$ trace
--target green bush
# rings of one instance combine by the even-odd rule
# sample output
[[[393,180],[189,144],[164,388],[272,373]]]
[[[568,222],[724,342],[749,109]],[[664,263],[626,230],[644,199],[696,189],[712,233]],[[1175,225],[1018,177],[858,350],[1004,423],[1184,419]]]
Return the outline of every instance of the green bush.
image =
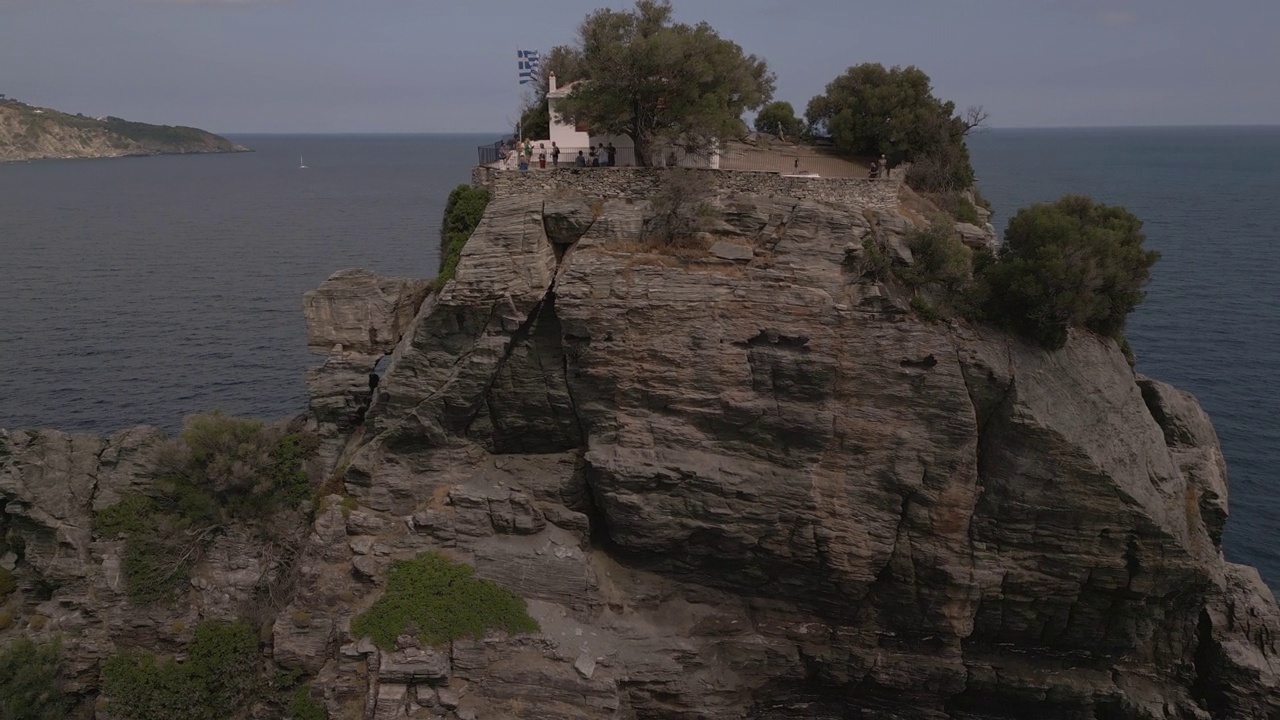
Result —
[[[474,579],[472,567],[451,562],[439,553],[424,553],[411,560],[393,562],[388,575],[386,592],[365,612],[353,619],[351,629],[354,636],[371,638],[380,648],[394,649],[396,636],[414,631],[423,642],[437,644],[465,637],[482,637],[489,629],[500,629],[509,633],[538,632],[539,626],[527,613],[524,600],[491,581]]]
[[[464,245],[479,224],[490,199],[490,195],[487,189],[464,184],[456,186],[447,198],[441,226],[441,263],[439,272],[433,282],[434,287],[439,288],[453,278]]]
[[[954,228],[948,221],[938,221],[925,228],[914,230],[907,235],[906,241],[913,254],[913,265],[898,272],[903,280],[913,288],[928,288],[932,286],[951,294],[959,294],[972,277],[972,253],[958,238]]]
[[[304,685],[300,687],[294,692],[289,707],[289,714],[293,720],[328,720],[328,713],[323,703],[311,697],[310,688]]]
[[[880,282],[887,282],[892,276],[893,259],[889,252],[872,236],[868,236],[863,240],[862,247],[863,251],[860,256],[855,253],[846,254],[844,264],[846,268],[864,278]]]
[[[170,659],[159,661],[154,654],[140,651],[123,651],[109,658],[103,665],[104,688],[110,713],[135,720],[223,720],[235,716],[260,689],[258,640],[257,633],[249,624],[241,623],[202,622],[196,629],[184,663]]]
[[[1142,222],[1125,208],[1102,205],[1084,196],[1067,196],[1051,204],[1039,204],[1021,210],[1011,219],[1005,234],[1005,242],[995,262],[986,264],[979,276],[986,318],[1009,330],[1025,336],[1052,350],[1064,346],[1070,327],[1080,327],[1120,340],[1128,314],[1142,301],[1151,266],[1160,257],[1158,252],[1143,250]]]
[[[19,638],[0,652],[0,720],[60,720],[67,717],[75,705],[74,698],[63,692],[60,686],[58,651],[54,645],[38,645],[25,638]]]
[[[957,196],[953,210],[953,217],[958,221],[975,225],[979,224],[980,220],[975,205],[963,196]]]
[[[160,455],[155,496],[131,494],[96,514],[93,525],[96,534],[107,539],[126,538],[126,548],[121,562],[128,594],[137,602],[150,603],[172,597],[186,586],[190,572],[205,544],[221,526],[234,521],[260,521],[281,509],[302,507],[311,499],[312,485],[303,463],[316,448],[316,440],[308,435],[288,434],[257,421],[228,417],[216,412],[188,418],[178,441],[169,444]],[[262,524],[270,531],[269,521]]]

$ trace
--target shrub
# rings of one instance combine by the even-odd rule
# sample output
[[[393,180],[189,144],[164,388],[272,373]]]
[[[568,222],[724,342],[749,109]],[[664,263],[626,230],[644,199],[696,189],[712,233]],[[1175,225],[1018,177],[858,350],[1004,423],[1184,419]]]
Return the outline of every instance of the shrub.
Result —
[[[441,225],[441,242],[440,269],[432,284],[437,289],[454,277],[463,247],[478,226],[490,199],[490,195],[487,189],[463,184],[455,187],[447,198]]]
[[[1102,205],[1084,196],[1067,196],[1051,204],[1039,204],[1020,210],[1010,221],[998,259],[984,267],[980,275],[986,317],[1005,328],[1025,336],[1052,350],[1064,346],[1070,327],[1082,327],[1099,334],[1120,340],[1128,314],[1142,301],[1151,266],[1160,257],[1158,252],[1143,250],[1142,222],[1124,208]]]
[[[901,278],[913,288],[926,288],[931,286],[952,294],[959,293],[972,277],[972,252],[959,240],[953,227],[948,221],[940,220],[925,228],[914,230],[907,235],[906,242],[912,253],[914,262],[911,266],[900,271]]]
[[[0,720],[60,720],[67,717],[75,704],[73,697],[63,692],[60,685],[58,651],[55,645],[38,645],[25,638],[19,638],[0,652]]]
[[[386,592],[365,612],[352,619],[351,630],[355,636],[371,638],[378,646],[389,650],[394,648],[396,637],[410,632],[416,626],[418,638],[434,645],[465,637],[480,638],[490,629],[500,629],[509,633],[538,632],[539,626],[527,613],[524,600],[492,582],[473,578],[474,569],[468,565],[452,563],[441,554],[428,552],[411,560],[393,562],[388,575]]]
[[[187,585],[191,568],[197,563],[204,545],[222,525],[235,520],[260,520],[283,508],[299,508],[309,500],[313,491],[303,463],[317,445],[310,435],[288,434],[257,421],[228,417],[216,412],[189,417],[178,440],[167,445],[158,458],[159,472],[155,497],[133,493],[96,514],[92,527],[102,538],[127,540],[122,562],[127,593],[135,602],[150,603],[169,598]]]
[[[871,235],[863,239],[861,256],[851,253],[846,255],[844,264],[846,268],[862,277],[879,282],[887,282],[892,276],[892,267],[893,259],[887,250]]]
[[[138,651],[123,651],[109,658],[103,665],[104,690],[109,698],[108,707],[111,713],[135,720],[168,720],[172,718],[195,720],[223,720],[233,716],[260,689],[257,634],[251,626],[241,623],[204,622],[196,627],[193,639],[187,649],[187,660],[181,664],[172,659],[159,661],[154,654]]]
[[[328,720],[328,714],[324,704],[311,696],[309,687],[305,685],[300,687],[295,691],[289,706],[289,714],[293,720]]]
[[[955,202],[952,208],[952,215],[957,221],[977,225],[980,221],[976,206],[962,195],[957,194]]]
[[[704,222],[717,216],[715,208],[706,201],[710,193],[699,171],[687,168],[670,168],[662,172],[657,189],[649,198],[653,215],[646,221],[645,230],[646,238],[657,242],[660,247],[671,248],[688,248],[698,245],[693,240],[695,233]]]

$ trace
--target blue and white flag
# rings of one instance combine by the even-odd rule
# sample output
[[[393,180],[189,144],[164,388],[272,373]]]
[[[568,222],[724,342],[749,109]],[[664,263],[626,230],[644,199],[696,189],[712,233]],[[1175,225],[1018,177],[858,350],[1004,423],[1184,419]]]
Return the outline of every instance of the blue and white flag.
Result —
[[[520,83],[522,85],[533,81],[536,79],[540,61],[538,50],[517,50],[518,64]]]

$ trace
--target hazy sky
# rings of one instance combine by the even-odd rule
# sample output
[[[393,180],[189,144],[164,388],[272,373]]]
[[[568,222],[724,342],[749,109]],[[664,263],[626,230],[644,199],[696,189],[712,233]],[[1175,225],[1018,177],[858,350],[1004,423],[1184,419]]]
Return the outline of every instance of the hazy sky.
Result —
[[[509,127],[519,101],[515,50],[570,43],[584,14],[603,5],[622,8],[632,3],[585,0],[0,0],[0,93],[66,111],[202,127],[219,132],[418,132],[495,131]],[[1053,126],[1187,124],[1280,124],[1280,0],[675,0],[677,20],[710,22],[720,33],[767,60],[778,77],[777,99],[791,101],[801,113],[808,100],[848,66],[866,61],[921,66],[933,79],[936,94],[963,107],[982,103],[996,126]]]

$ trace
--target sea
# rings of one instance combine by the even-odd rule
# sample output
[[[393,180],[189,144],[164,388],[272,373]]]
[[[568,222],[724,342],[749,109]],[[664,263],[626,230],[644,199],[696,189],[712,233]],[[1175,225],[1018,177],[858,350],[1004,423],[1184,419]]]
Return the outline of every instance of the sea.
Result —
[[[480,145],[493,142],[495,135],[232,135],[255,153],[0,164],[0,429],[51,428],[102,435],[141,423],[176,432],[184,416],[211,409],[269,419],[292,417],[306,408],[305,371],[322,361],[307,350],[301,297],[335,270],[360,266],[390,276],[431,277],[438,264],[439,221],[449,189],[468,180]],[[993,202],[998,230],[1018,208],[1074,192],[1128,208],[1144,220],[1148,247],[1161,251],[1145,301],[1131,317],[1127,332],[1141,372],[1195,393],[1214,421],[1229,465],[1232,510],[1224,542],[1228,559],[1257,566],[1273,588],[1280,590],[1280,203],[1280,127],[994,130],[974,134],[969,142],[982,193]]]

